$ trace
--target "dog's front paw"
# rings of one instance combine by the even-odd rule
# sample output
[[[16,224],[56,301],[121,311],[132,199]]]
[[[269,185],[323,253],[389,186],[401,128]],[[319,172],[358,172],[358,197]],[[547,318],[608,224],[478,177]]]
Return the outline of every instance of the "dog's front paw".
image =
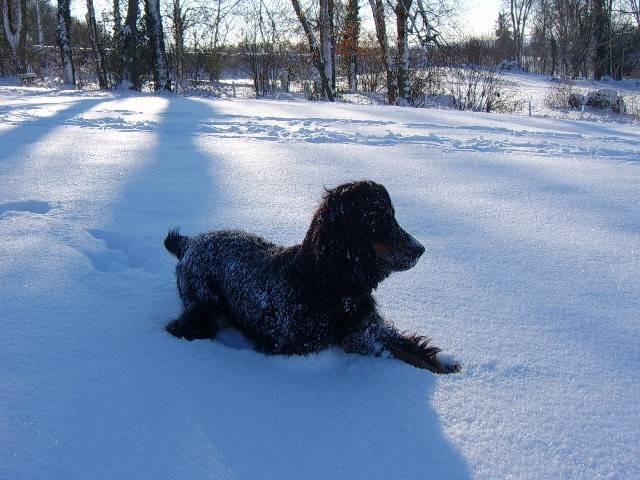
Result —
[[[184,336],[183,331],[183,327],[180,321],[178,320],[174,320],[165,326],[165,330],[172,335],[178,338],[183,338]]]
[[[440,367],[440,371],[437,373],[447,374],[460,372],[462,368],[462,364],[458,361],[451,355],[440,352],[436,353],[436,359]]]

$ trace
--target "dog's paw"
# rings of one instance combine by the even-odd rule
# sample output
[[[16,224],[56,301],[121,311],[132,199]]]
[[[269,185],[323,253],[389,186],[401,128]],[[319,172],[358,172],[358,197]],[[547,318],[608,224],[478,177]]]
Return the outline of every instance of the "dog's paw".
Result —
[[[177,337],[179,338],[180,336],[178,332],[178,322],[179,321],[175,320],[165,326],[165,330],[172,335]]]
[[[452,355],[439,352],[436,355],[436,359],[440,366],[440,373],[446,374],[455,373],[461,371],[462,367],[461,363],[455,359]]]
[[[171,322],[165,326],[166,331],[172,335],[177,338],[184,338],[188,340],[192,340],[191,338],[187,338],[184,331],[184,327],[179,319]]]

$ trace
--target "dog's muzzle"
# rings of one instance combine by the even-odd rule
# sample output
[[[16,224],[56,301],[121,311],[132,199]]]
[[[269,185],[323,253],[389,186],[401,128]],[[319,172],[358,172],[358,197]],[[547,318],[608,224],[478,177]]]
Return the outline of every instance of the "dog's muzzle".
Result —
[[[396,222],[395,222],[388,242],[375,243],[374,248],[379,263],[382,268],[388,271],[403,271],[412,268],[417,262],[421,255],[425,252],[425,248],[420,242],[407,232]]]

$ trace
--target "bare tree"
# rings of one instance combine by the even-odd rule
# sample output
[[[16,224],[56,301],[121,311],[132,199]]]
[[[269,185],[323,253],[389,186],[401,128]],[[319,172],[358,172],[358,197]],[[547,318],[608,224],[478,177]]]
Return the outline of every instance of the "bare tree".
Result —
[[[354,93],[358,88],[357,69],[358,43],[360,31],[359,4],[359,0],[348,0],[344,30],[341,43],[341,50],[347,66],[347,75],[349,90]]]
[[[70,7],[70,0],[58,0],[57,17],[57,38],[60,50],[63,69],[63,81],[65,85],[71,86],[75,86],[75,74],[73,62],[70,35],[71,26]]]
[[[110,44],[111,50],[108,57],[109,61],[109,69],[114,78],[114,84],[119,87],[122,79],[123,59],[124,33],[120,8],[120,0],[112,0],[113,14],[113,27],[111,40]]]
[[[319,22],[320,44],[321,54],[326,77],[329,79],[330,96],[327,91],[327,97],[331,98],[335,96],[335,48],[333,38],[334,38],[333,11],[333,0],[319,0],[320,9],[319,12]]]
[[[167,66],[161,13],[160,12],[160,0],[145,0],[147,27],[149,31],[150,44],[154,85],[154,91],[164,90],[171,91],[171,84]]]
[[[398,99],[401,104],[408,105],[410,101],[409,64],[409,28],[408,21],[411,15],[410,12],[413,0],[397,0],[395,10],[397,23],[397,71],[398,93]]]
[[[118,37],[122,35],[122,21],[120,9],[120,0],[113,0],[113,36]]]
[[[332,79],[331,74],[327,74],[327,67],[325,64],[324,50],[320,46],[312,30],[306,15],[302,9],[299,0],[292,0],[293,7],[305,33],[308,43],[313,63],[321,78],[321,87],[323,99],[333,102],[335,98],[333,89],[331,86]],[[327,16],[328,14],[328,4],[327,6]],[[326,2],[328,0],[322,0]]]
[[[140,90],[141,86],[141,81],[139,67],[139,63],[137,57],[138,35],[137,23],[139,12],[139,7],[138,0],[128,0],[128,7],[126,20],[123,29],[123,41],[121,57],[122,71],[122,76],[117,87],[123,89],[129,89]]]
[[[514,38],[516,45],[516,59],[518,66],[522,67],[522,56],[525,30],[529,15],[534,2],[534,0],[508,0],[508,2]]]
[[[620,0],[620,13],[627,15],[631,15],[635,22],[637,28],[640,28],[640,0]]]
[[[423,47],[436,43],[439,33],[433,24],[443,19],[447,19],[454,16],[454,7],[450,5],[444,0],[437,0],[437,8],[431,8],[431,5],[425,5],[425,0],[416,0],[416,4],[415,13],[410,17],[413,31],[416,35],[419,44]]]
[[[106,65],[104,59],[104,52],[96,21],[94,5],[93,0],[86,0],[87,6],[87,20],[90,38],[96,66],[96,71],[99,85],[102,90],[108,88]]]
[[[387,96],[389,104],[396,104],[396,87],[393,69],[389,52],[389,48],[387,43],[386,24],[386,20],[383,0],[370,0],[374,21],[377,39],[380,47],[381,57],[386,69]]]
[[[231,24],[239,12],[241,7],[248,3],[244,0],[213,0],[213,9],[207,9],[203,10],[201,16],[205,17],[203,24],[209,32],[209,44],[207,48],[209,56],[208,68],[211,78],[217,81],[220,79],[223,69],[223,49],[226,43],[229,32],[232,27]],[[281,24],[273,18],[274,12],[269,9],[265,0],[259,0],[258,10],[260,15],[264,14],[269,18],[271,37],[275,34],[275,23]],[[264,26],[264,22],[261,21],[259,25]],[[270,35],[265,33],[268,38]]]
[[[40,0],[34,0],[35,14],[36,27],[37,39],[38,45],[43,45],[44,41],[44,37],[42,23],[41,7]]]
[[[5,36],[11,50],[13,67],[23,68],[23,60],[21,53],[24,43],[25,32],[23,18],[23,13],[25,10],[24,0],[2,0],[3,24]]]
[[[245,23],[243,48],[244,52],[244,57],[253,81],[256,96],[264,96],[275,93],[281,89],[286,91],[288,87],[287,55],[285,51],[290,30],[285,27],[287,23],[283,17],[282,6],[273,1],[269,5],[262,0],[256,4],[248,4],[242,13]]]
[[[171,31],[173,39],[172,53],[173,61],[173,68],[175,69],[176,89],[180,88],[185,74],[185,42],[187,30],[190,25],[189,19],[191,12],[189,8],[184,6],[181,0],[172,0],[172,10],[170,16],[171,22]]]
[[[593,0],[592,11],[592,20],[593,24],[592,31],[592,36],[594,44],[592,58],[594,79],[599,80],[608,72],[612,76],[610,60],[611,60],[610,51],[611,40],[610,36],[611,30],[611,12],[612,0]]]

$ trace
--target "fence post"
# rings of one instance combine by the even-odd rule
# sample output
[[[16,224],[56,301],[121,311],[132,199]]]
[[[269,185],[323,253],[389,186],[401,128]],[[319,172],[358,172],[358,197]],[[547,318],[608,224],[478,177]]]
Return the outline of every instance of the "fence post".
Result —
[[[236,98],[236,90],[235,81],[232,81],[232,92],[233,98]]]

